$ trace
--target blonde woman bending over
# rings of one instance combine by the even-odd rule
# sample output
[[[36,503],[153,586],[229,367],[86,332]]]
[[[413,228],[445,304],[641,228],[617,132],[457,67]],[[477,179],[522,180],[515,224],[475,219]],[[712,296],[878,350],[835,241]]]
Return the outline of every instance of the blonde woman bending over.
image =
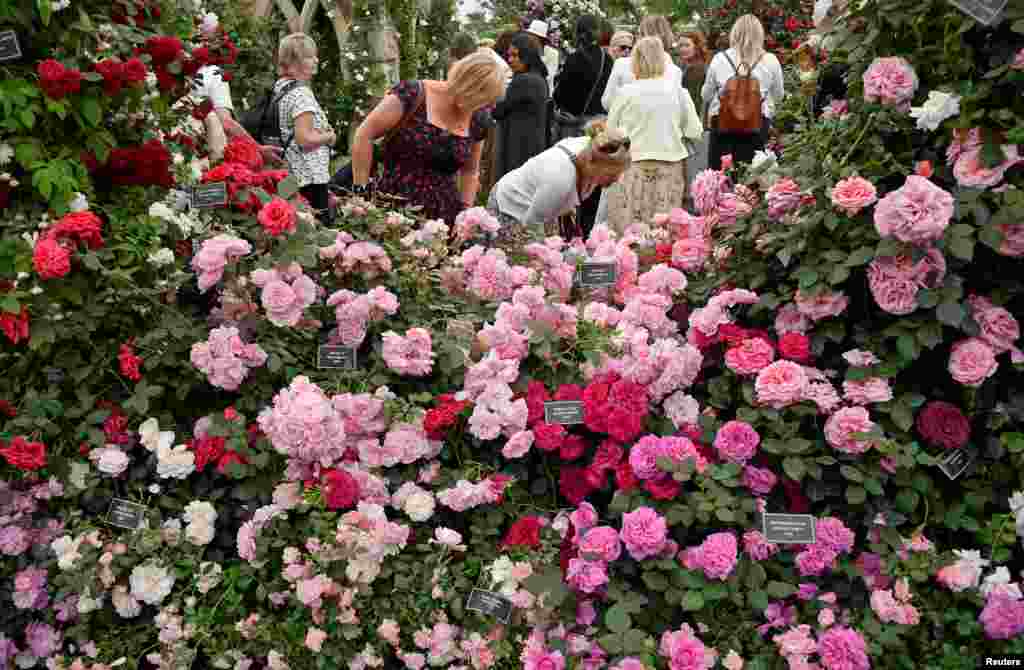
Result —
[[[683,140],[697,141],[703,136],[703,128],[689,93],[686,89],[664,78],[665,52],[659,39],[646,36],[636,43],[631,56],[633,73],[636,80],[622,88],[613,103],[608,120],[609,125],[619,128],[631,138],[630,152],[633,164],[620,183],[607,191],[609,202],[608,225],[619,233],[635,222],[648,223],[656,213],[665,213],[684,204],[686,189],[686,160],[688,152]]]
[[[725,51],[717,53],[710,63],[701,93],[705,104],[709,106],[710,130],[709,167],[720,170],[722,156],[731,154],[736,161],[750,162],[756,151],[764,148],[776,106],[781,102],[784,96],[783,71],[777,58],[764,50],[765,33],[761,22],[751,13],[737,19],[729,35],[730,47]],[[763,122],[759,133],[728,133],[717,131],[717,118],[720,108],[720,96],[729,80],[738,73],[745,74],[749,72],[759,81],[761,94]]]
[[[422,207],[421,213],[428,218],[445,220],[450,226],[460,211],[474,205],[479,185],[479,170],[483,139],[491,122],[485,108],[493,106],[504,90],[503,77],[495,60],[484,52],[475,52],[458,61],[451,67],[446,81],[404,81],[395,86],[364,120],[355,134],[352,151],[353,181],[358,190],[370,187],[372,177],[373,141],[392,132],[384,146],[380,175],[373,182],[374,190],[402,198],[408,204]]]
[[[513,249],[530,242],[542,241],[548,233],[556,234],[558,218],[574,210],[597,189],[609,186],[617,181],[630,164],[630,140],[619,130],[610,127],[602,120],[596,120],[587,125],[585,137],[564,139],[507,174],[494,186],[487,207],[503,224],[499,236],[502,246]]]

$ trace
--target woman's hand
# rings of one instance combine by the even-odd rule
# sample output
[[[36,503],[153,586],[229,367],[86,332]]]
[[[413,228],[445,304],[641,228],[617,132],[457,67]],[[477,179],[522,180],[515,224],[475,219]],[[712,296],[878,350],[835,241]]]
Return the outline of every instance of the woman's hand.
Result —
[[[395,94],[388,94],[383,99],[371,112],[358,128],[353,138],[351,151],[352,157],[353,183],[357,185],[366,185],[369,181],[373,158],[373,141],[382,136],[402,121],[404,109],[401,101]]]

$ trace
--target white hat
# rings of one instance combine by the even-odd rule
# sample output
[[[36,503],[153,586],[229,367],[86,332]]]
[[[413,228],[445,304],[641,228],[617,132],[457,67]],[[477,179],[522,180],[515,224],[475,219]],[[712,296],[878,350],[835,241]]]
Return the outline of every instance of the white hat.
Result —
[[[529,27],[525,32],[536,36],[542,39],[547,39],[548,29],[548,25],[546,22],[539,20],[533,20]]]

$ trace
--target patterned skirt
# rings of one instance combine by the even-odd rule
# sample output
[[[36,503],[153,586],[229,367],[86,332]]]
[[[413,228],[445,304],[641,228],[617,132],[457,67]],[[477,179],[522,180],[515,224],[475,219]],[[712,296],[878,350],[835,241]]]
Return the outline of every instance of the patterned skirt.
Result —
[[[620,181],[608,189],[608,224],[611,229],[620,233],[634,223],[650,223],[653,216],[659,213],[667,213],[674,208],[684,207],[686,194],[686,160],[675,162],[653,161],[637,161],[632,164]]]

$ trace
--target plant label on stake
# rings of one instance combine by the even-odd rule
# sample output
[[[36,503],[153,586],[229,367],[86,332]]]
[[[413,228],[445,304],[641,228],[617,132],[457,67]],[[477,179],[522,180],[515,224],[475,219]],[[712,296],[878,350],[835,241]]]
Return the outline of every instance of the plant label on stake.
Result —
[[[544,419],[546,423],[561,425],[571,425],[582,424],[584,420],[584,406],[582,401],[552,401],[544,403]]]
[[[972,456],[966,451],[959,448],[948,452],[941,458],[938,466],[943,473],[952,481],[957,479],[969,466],[973,460]]]
[[[510,621],[513,607],[512,602],[500,594],[474,588],[471,592],[466,604],[466,609],[491,616],[500,622],[506,624]]]
[[[353,370],[357,370],[357,353],[354,347],[339,345],[319,345],[317,355],[317,365],[318,369],[330,369]]]
[[[991,26],[998,22],[1001,17],[1002,11],[1008,5],[1008,0],[948,0],[950,4],[954,5],[964,13],[970,16],[979,22],[987,26]]]
[[[778,544],[813,544],[816,540],[816,521],[814,516],[805,514],[765,513],[762,516],[762,531],[766,541]]]
[[[13,30],[0,31],[0,62],[6,62],[18,60],[23,56],[17,35]]]
[[[614,286],[617,280],[617,262],[585,262],[581,265],[578,275],[578,281],[580,286],[586,288],[598,288]]]
[[[142,527],[146,511],[146,506],[123,499],[113,498],[111,502],[107,517],[107,522],[111,525],[130,530],[136,530]]]
[[[226,206],[228,202],[227,185],[223,182],[214,182],[207,184],[193,187],[191,194],[191,199],[190,204],[193,209],[206,209],[222,207]]]

